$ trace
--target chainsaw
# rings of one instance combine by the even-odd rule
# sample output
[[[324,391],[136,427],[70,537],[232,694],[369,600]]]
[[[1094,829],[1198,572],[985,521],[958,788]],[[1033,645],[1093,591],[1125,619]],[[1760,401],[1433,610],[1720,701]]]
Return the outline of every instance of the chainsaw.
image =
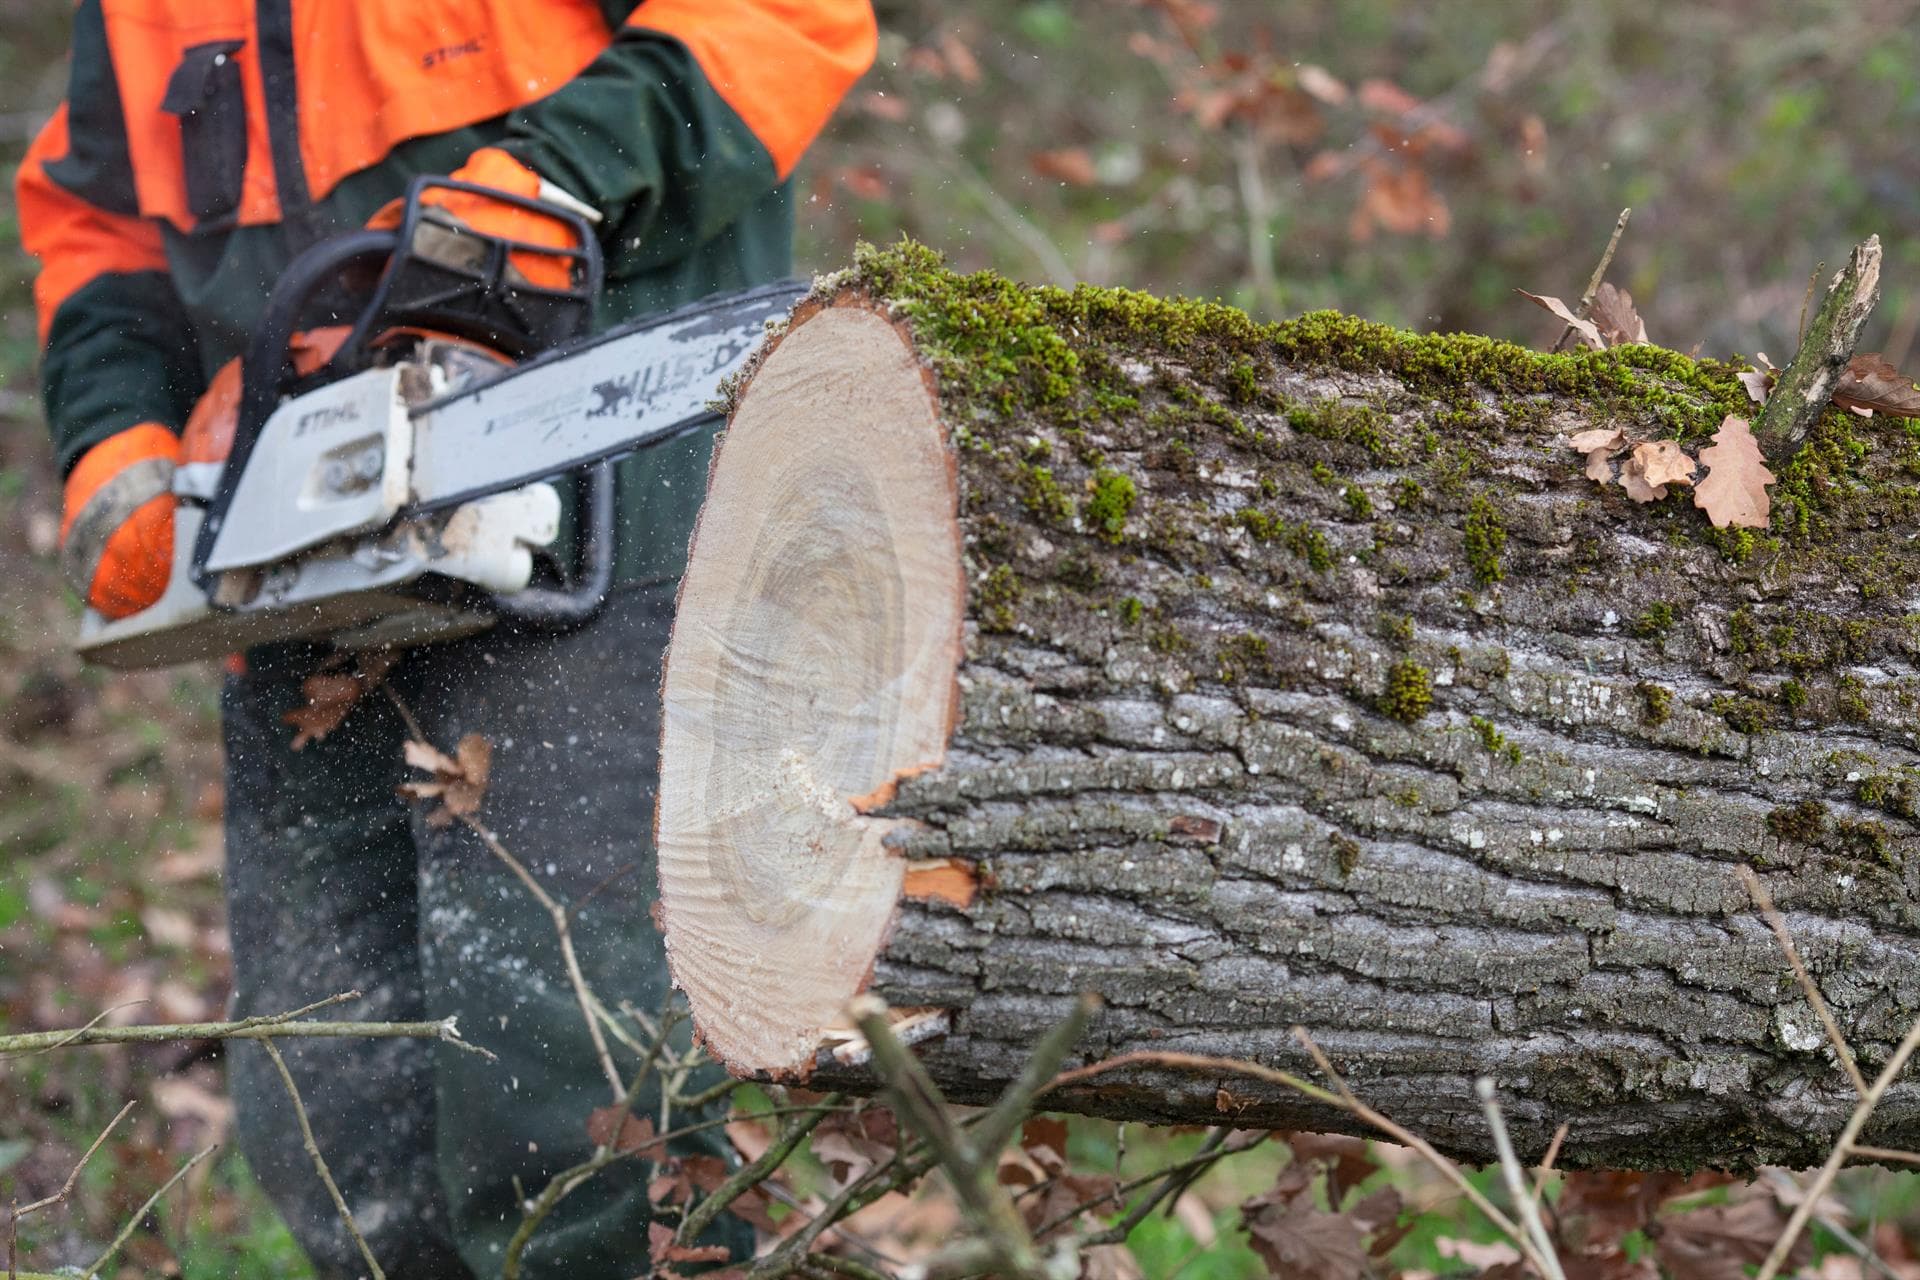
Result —
[[[559,629],[588,621],[608,596],[617,537],[613,461],[712,425],[721,382],[745,364],[771,320],[785,315],[806,289],[791,281],[720,295],[586,337],[604,268],[588,218],[577,209],[486,191],[571,224],[578,249],[558,250],[478,233],[420,202],[432,188],[477,189],[447,178],[421,177],[411,183],[398,229],[359,231],[321,242],[296,257],[273,290],[244,354],[205,393],[183,433],[184,462],[175,470],[174,564],[165,594],[147,609],[114,621],[87,610],[77,647],[87,660],[118,668],[166,667],[283,639],[325,640],[344,648],[416,645],[472,634],[507,620]],[[528,250],[568,260],[568,287],[538,288],[510,267],[512,253]],[[558,555],[563,484],[576,491],[572,554]]]

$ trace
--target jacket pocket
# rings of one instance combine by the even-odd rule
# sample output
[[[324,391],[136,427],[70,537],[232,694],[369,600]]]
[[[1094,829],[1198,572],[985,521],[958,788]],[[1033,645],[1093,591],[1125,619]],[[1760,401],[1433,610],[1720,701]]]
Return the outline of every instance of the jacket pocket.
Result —
[[[180,120],[186,196],[190,213],[202,221],[226,217],[238,208],[243,188],[248,148],[246,104],[238,53],[245,42],[229,39],[189,46],[168,82],[161,109]]]

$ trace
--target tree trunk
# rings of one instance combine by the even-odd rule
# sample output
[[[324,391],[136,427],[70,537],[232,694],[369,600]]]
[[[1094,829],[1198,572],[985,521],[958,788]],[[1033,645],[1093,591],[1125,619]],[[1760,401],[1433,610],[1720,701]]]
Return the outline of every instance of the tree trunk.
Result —
[[[1601,423],[1696,442],[1749,406],[1730,368],[1647,346],[1552,357],[1477,337],[1413,335],[1326,313],[1264,327],[1229,309],[1084,288],[1071,294],[946,273],[926,250],[903,244],[824,284],[739,387],[692,552],[666,676],[658,858],[668,953],[707,1045],[738,1073],[873,1087],[843,1005],[868,988],[902,1011],[937,1081],[963,1099],[991,1095],[1082,989],[1105,997],[1079,1059],[1145,1050],[1228,1056],[1315,1074],[1289,1028],[1304,1025],[1363,1099],[1455,1154],[1490,1154],[1473,1078],[1493,1076],[1524,1155],[1570,1123],[1564,1160],[1589,1166],[1808,1161],[1822,1155],[1855,1100],[1738,869],[1758,869],[1869,1075],[1920,1010],[1914,835],[1920,554],[1912,549],[1920,455],[1900,423],[1829,415],[1779,473],[1770,532],[1716,531],[1683,489],[1645,506],[1588,478],[1567,437]],[[1091,1080],[1048,1106],[1152,1121],[1352,1129],[1353,1120],[1232,1074],[1140,1066]],[[1891,1092],[1864,1142],[1920,1142],[1920,1087]]]

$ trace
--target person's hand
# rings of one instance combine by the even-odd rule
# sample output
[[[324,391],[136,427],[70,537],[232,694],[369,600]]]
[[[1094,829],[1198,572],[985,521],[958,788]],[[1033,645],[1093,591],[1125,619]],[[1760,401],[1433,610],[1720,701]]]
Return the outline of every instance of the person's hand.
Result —
[[[432,188],[421,197],[421,204],[436,212],[428,218],[495,237],[564,250],[578,249],[578,237],[569,223],[478,192]],[[527,199],[553,199],[553,191],[537,173],[498,148],[482,148],[449,177]],[[551,289],[566,289],[570,284],[571,260],[533,250],[515,250],[509,254],[509,280]],[[477,266],[483,248],[469,237],[443,233],[430,238],[427,227],[416,235],[415,252],[457,266]],[[382,208],[367,224],[373,229],[398,229],[405,202],[396,199]]]
[[[60,555],[65,576],[90,606],[109,619],[118,619],[152,606],[166,590],[173,562],[174,522],[173,474],[181,453],[179,438],[162,425],[150,423],[130,427],[102,441],[83,454],[65,482]]]

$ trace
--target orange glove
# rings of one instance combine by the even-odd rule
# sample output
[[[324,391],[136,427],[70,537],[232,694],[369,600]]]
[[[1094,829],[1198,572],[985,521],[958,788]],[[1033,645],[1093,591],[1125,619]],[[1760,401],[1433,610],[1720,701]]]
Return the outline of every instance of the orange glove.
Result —
[[[66,480],[61,538],[63,571],[88,604],[110,619],[125,617],[155,604],[167,587],[173,560],[174,517],[173,474],[181,456],[180,440],[160,424],[148,423],[125,429],[87,450]]]
[[[479,193],[434,188],[422,195],[422,204],[444,214],[444,226],[476,231],[486,235],[560,249],[578,249],[578,238],[571,224]],[[505,151],[483,147],[449,177],[525,198],[553,200],[555,191],[538,174]],[[529,250],[515,250],[509,256],[510,271],[520,277],[512,282],[563,290],[570,285],[570,260]],[[479,256],[473,242],[457,235],[428,236],[423,232],[416,235],[415,250],[424,256],[458,266],[477,266]],[[376,213],[367,225],[375,229],[398,229],[405,201],[395,199]],[[436,224],[442,219],[428,215]]]

